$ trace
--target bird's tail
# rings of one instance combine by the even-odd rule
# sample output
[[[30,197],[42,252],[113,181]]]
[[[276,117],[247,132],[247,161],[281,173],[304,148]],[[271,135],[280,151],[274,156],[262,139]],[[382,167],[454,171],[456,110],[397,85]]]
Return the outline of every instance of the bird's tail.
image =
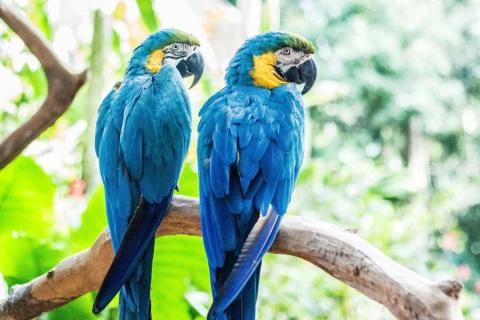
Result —
[[[240,293],[230,305],[227,309],[223,310],[218,309],[215,303],[211,306],[206,320],[254,320],[255,318],[256,302],[258,293],[258,289],[261,266],[261,263],[257,268]]]
[[[262,258],[269,249],[273,243],[279,230],[281,222],[281,217],[272,208],[266,218],[258,220],[253,227],[245,240],[239,254],[228,253],[226,257],[224,267],[217,269],[216,282],[219,284],[215,291],[214,301],[209,312],[209,320],[255,320],[255,307],[258,290],[258,285]]]
[[[119,248],[98,292],[93,307],[93,312],[96,314],[103,310],[118,292],[122,289],[120,300],[120,320],[141,320],[150,319],[150,296],[151,274],[154,246],[155,232],[166,214],[173,194],[173,191],[159,203],[152,204],[142,200],[130,222]]]
[[[119,312],[119,320],[151,320],[151,306],[150,295],[151,281],[152,265],[155,241],[152,239],[146,249],[141,261],[136,269],[120,291]]]

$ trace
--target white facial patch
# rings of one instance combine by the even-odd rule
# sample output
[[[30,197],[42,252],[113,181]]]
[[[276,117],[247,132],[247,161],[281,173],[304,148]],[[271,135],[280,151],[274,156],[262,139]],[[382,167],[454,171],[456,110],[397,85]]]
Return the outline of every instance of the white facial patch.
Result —
[[[281,70],[282,73],[287,73],[288,69],[294,66],[298,66],[312,57],[312,54],[307,54],[301,51],[294,50],[290,47],[286,47],[276,50],[274,54],[276,57],[276,67]]]
[[[176,66],[181,61],[186,59],[198,49],[198,47],[194,45],[190,45],[185,43],[173,43],[163,48],[164,57],[163,60],[163,64],[170,64]]]

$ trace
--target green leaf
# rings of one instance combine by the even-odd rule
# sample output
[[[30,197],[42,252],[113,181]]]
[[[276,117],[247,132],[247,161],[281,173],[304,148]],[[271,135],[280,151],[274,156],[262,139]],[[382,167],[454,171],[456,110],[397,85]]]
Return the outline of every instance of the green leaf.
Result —
[[[28,16],[40,29],[49,40],[52,40],[52,34],[53,36],[52,28],[49,21],[47,13],[45,9],[46,3],[45,5],[46,0],[35,0],[30,2],[28,9]]]
[[[3,250],[0,250],[0,270],[8,286],[29,282],[32,279],[46,272],[63,258],[63,254],[61,250],[55,247],[51,241],[42,240],[26,235],[19,235],[17,234],[13,237],[9,235],[4,235],[0,237],[0,246]]]
[[[24,232],[31,236],[35,236],[40,237],[45,236],[49,233],[54,222],[54,216],[53,211],[55,186],[50,178],[32,159],[24,157],[19,157],[11,163],[4,169],[0,171],[0,235],[13,232]]]
[[[44,72],[40,68],[36,70],[31,70],[29,66],[25,65],[23,69],[19,72],[20,77],[31,86],[33,95],[28,99],[37,99],[44,96],[47,91],[47,81]]]
[[[194,319],[199,316],[199,312],[192,306],[186,298],[187,293],[193,291],[198,291],[209,292],[209,272],[201,238],[188,236],[169,236],[159,238],[156,240],[152,281],[152,310],[154,319],[166,319],[187,320]]]
[[[301,170],[297,179],[297,185],[298,185],[309,182],[310,181],[314,178],[315,171],[316,169],[314,165],[310,164],[305,166],[301,169]]]
[[[150,32],[154,32],[158,30],[158,24],[157,19],[155,13],[153,9],[152,2],[151,0],[136,0],[142,19],[144,23]]]
[[[75,320],[80,320],[99,319],[91,311],[94,299],[93,298],[93,294],[88,294],[74,300],[60,308],[59,308],[48,313],[48,320],[62,320],[66,319]]]
[[[178,194],[194,197],[199,197],[199,181],[198,174],[193,168],[193,164],[186,162],[182,171],[178,184],[179,189]]]

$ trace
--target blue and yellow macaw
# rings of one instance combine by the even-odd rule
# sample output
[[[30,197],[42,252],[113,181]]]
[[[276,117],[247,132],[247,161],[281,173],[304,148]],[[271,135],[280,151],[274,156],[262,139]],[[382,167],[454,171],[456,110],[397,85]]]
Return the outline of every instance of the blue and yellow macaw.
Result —
[[[191,35],[175,29],[165,29],[151,35],[135,50],[126,70],[123,82],[115,87],[106,97],[99,108],[95,146],[99,161],[101,175],[104,183],[109,228],[116,255],[96,297],[92,312],[97,313],[104,309],[121,288],[119,319],[124,320],[142,320],[151,318],[150,303],[151,274],[155,232],[165,215],[171,201],[189,145],[191,130],[191,114],[189,98],[182,77],[194,76],[192,87],[199,81],[203,71],[203,59],[199,51],[199,41]]]
[[[200,179],[200,198],[201,224],[205,247],[209,263],[213,302],[208,315],[208,320],[255,320],[255,307],[258,289],[261,260],[272,244],[278,232],[282,216],[286,212],[303,157],[304,107],[300,94],[295,84],[304,83],[303,94],[310,90],[316,78],[316,68],[313,59],[314,47],[311,42],[299,36],[281,32],[269,32],[249,39],[237,52],[229,64],[225,78],[227,86],[207,100],[200,112],[198,151],[198,163]]]

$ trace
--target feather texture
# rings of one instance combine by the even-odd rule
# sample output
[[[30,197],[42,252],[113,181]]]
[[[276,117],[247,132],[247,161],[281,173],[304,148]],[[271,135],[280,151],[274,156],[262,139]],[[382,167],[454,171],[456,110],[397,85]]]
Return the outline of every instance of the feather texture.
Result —
[[[242,248],[229,275],[224,281],[220,287],[210,310],[211,315],[220,313],[227,308],[240,293],[260,265],[263,255],[267,252],[276,236],[280,226],[281,217],[272,210],[265,219],[259,220],[253,227],[244,243]]]
[[[105,307],[121,288],[120,301],[120,319],[150,319],[150,294],[151,268],[154,245],[154,233],[164,217],[177,183],[189,143],[191,130],[191,111],[186,89],[177,68],[165,64],[158,73],[142,73],[135,69],[135,59],[133,59],[120,88],[111,91],[100,106],[96,134],[96,149],[99,160],[102,179],[104,183],[108,222],[116,257],[97,296],[93,311],[98,312]],[[133,215],[141,197],[145,200],[145,210],[139,210],[138,217]]]
[[[255,320],[255,305],[257,294],[261,259],[272,243],[278,231],[281,219],[287,208],[302,159],[303,145],[303,105],[298,91],[294,86],[284,85],[271,90],[250,86],[229,84],[225,88],[210,98],[201,109],[200,116],[198,147],[198,160],[200,180],[201,224],[210,269],[212,290],[214,295],[214,303],[209,314],[209,320]],[[256,224],[260,214],[266,215],[270,207],[274,211]],[[235,65],[235,59],[231,64]]]

